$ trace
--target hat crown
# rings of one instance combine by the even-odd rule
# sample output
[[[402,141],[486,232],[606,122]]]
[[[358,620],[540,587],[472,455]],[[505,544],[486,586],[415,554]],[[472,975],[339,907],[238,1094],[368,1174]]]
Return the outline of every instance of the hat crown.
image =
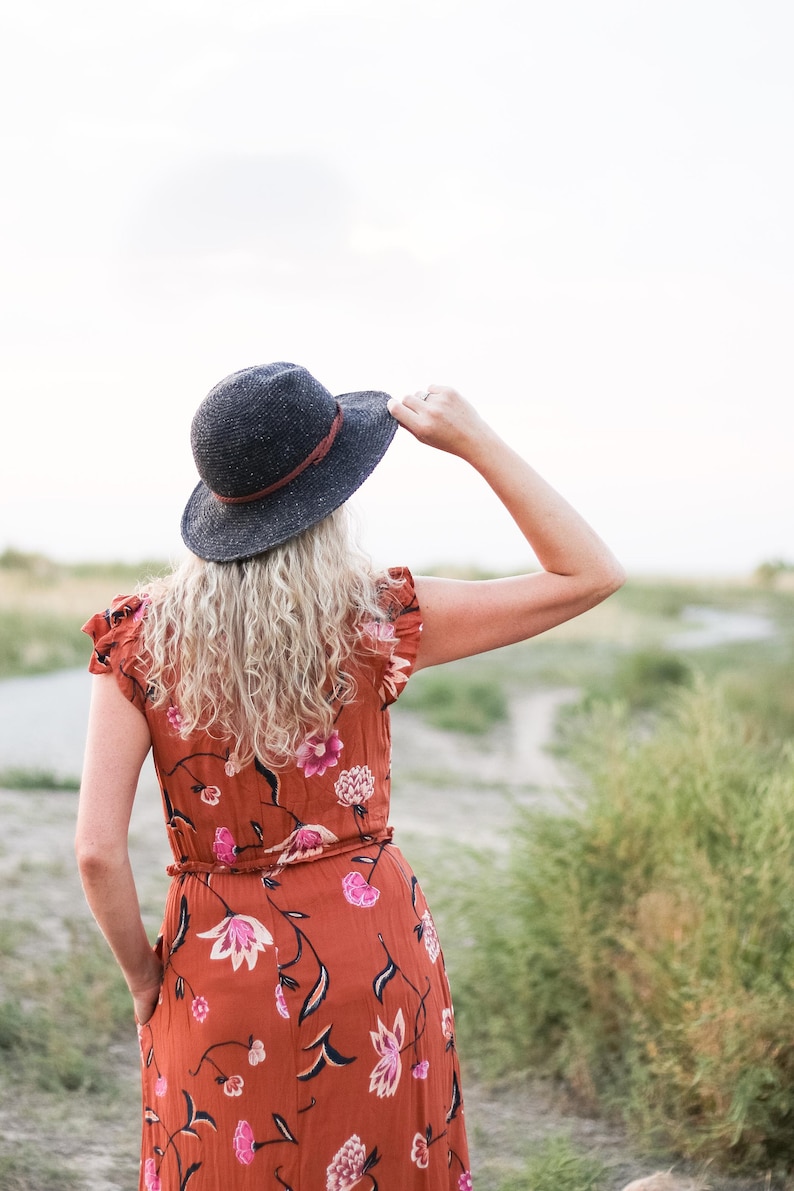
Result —
[[[197,410],[191,428],[191,443],[197,471],[210,491],[221,497],[242,498],[278,483],[299,468],[329,432],[338,411],[337,399],[304,368],[285,361],[241,370],[227,377],[212,389]]]

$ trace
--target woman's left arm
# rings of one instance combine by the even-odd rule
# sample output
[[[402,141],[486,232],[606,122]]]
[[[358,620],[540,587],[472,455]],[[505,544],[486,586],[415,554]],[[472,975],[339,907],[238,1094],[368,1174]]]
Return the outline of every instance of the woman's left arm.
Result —
[[[99,927],[117,959],[133,997],[136,1016],[142,1024],[151,1016],[159,995],[162,978],[162,966],[151,946],[143,924],[128,851],[127,839],[133,802],[141,767],[152,743],[143,714],[127,699],[111,675],[94,676],[74,849],[86,898]]]

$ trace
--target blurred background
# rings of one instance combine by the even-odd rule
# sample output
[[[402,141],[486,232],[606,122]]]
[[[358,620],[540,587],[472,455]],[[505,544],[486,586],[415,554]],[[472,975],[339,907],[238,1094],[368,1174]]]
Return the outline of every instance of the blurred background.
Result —
[[[0,195],[2,337],[0,382],[7,414],[0,496],[0,548],[39,551],[60,560],[180,556],[180,513],[195,480],[187,433],[194,409],[214,382],[236,368],[280,358],[304,364],[335,392],[376,387],[400,394],[435,382],[455,385],[589,517],[633,574],[745,575],[764,560],[791,557],[790,445],[793,435],[794,167],[789,149],[794,78],[790,69],[794,12],[785,2],[567,0],[553,5],[502,0],[411,0],[384,6],[361,0],[144,0],[131,9],[89,0],[4,4],[0,40],[4,182]],[[377,559],[422,565],[473,562],[499,570],[521,565],[525,547],[478,480],[458,461],[432,455],[402,435],[360,497],[366,543]]]

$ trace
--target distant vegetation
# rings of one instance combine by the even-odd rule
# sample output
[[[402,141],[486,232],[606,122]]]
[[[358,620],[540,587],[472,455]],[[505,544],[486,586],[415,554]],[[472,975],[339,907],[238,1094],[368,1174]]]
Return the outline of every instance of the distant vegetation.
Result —
[[[49,672],[86,664],[90,647],[80,628],[88,617],[108,604],[113,595],[132,591],[138,582],[167,568],[162,562],[146,561],[136,564],[98,562],[67,564],[58,563],[40,554],[7,549],[0,556],[0,678]]]

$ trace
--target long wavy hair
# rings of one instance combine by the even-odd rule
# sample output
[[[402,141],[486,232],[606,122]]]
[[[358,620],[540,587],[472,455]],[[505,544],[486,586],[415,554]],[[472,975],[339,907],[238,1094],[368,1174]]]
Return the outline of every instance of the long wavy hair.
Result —
[[[366,625],[386,618],[379,595],[390,583],[388,576],[374,574],[371,563],[353,543],[347,509],[343,506],[315,526],[267,553],[237,562],[212,563],[191,555],[167,577],[146,588],[151,602],[143,622],[141,653],[155,707],[176,707],[175,725],[184,738],[198,729],[233,745],[232,762],[241,767],[255,757],[276,769],[292,760],[308,735],[328,738],[340,706],[356,697],[356,681],[350,665],[354,653],[378,648]]]

